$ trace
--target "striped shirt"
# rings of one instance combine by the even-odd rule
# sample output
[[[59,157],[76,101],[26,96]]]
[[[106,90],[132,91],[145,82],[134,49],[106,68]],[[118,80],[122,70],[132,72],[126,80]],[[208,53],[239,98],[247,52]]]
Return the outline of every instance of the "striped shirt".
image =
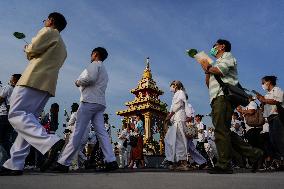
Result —
[[[221,79],[224,83],[228,83],[234,85],[235,85],[239,82],[238,81],[237,62],[232,53],[228,52],[224,52],[222,56],[215,61],[217,62],[212,63],[214,67],[218,68],[219,70],[222,74]],[[215,78],[213,74],[210,74],[209,85],[209,89],[210,103],[212,103],[213,99],[224,94],[218,82]]]

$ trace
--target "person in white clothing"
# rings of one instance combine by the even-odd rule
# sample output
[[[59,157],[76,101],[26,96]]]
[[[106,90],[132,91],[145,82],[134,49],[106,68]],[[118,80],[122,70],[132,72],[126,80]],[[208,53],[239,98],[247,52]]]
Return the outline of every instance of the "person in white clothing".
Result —
[[[2,165],[9,157],[9,152],[15,138],[15,132],[8,120],[8,114],[10,103],[10,98],[14,88],[21,76],[21,74],[13,74],[11,77],[9,84],[0,89],[0,165]]]
[[[197,114],[195,117],[195,121],[197,126],[198,132],[198,137],[197,141],[196,148],[205,159],[206,159],[208,165],[210,162],[210,161],[204,145],[207,140],[207,134],[206,127],[202,121],[203,115]]]
[[[57,153],[61,149],[65,142],[55,135],[48,135],[39,122],[38,118],[49,98],[55,96],[57,79],[60,69],[64,63],[67,56],[66,47],[62,38],[61,37],[60,32],[64,30],[67,24],[65,17],[61,14],[53,11],[44,22],[44,26],[32,40],[32,42],[24,47],[24,51],[29,62],[26,68],[14,89],[11,97],[9,115],[8,114],[9,121],[18,134],[18,135],[10,151],[11,156],[3,165],[0,171],[0,176],[15,175],[22,175],[25,161],[31,146],[32,146],[38,150],[43,154],[47,154],[47,158],[45,162],[42,166],[42,170],[56,159]]]
[[[128,145],[128,143],[130,135],[130,125],[125,123],[124,122],[123,129],[120,134],[119,132],[118,139],[119,139],[120,157],[120,167],[123,168],[129,164],[129,158],[130,150],[130,145]]]
[[[187,137],[187,147],[188,153],[193,161],[193,162],[198,164],[200,166],[197,168],[201,169],[205,168],[206,164],[206,160],[199,152],[196,148],[195,144],[193,142],[193,138],[191,137]],[[191,104],[188,104],[188,108],[185,108],[187,118],[187,122],[191,122],[189,123],[194,124],[194,119],[195,115],[194,114],[195,112]]]
[[[62,153],[56,164],[52,169],[53,171],[62,172],[68,172],[68,167],[70,166],[72,158],[80,147],[81,143],[81,139],[86,131],[87,127],[91,121],[93,125],[102,149],[103,153],[105,157],[106,165],[106,171],[114,170],[118,168],[118,166],[111,144],[109,137],[104,125],[104,119],[103,115],[106,108],[105,92],[107,87],[108,79],[108,75],[103,63],[103,61],[107,58],[108,54],[105,48],[97,47],[92,51],[91,58],[91,63],[87,67],[81,74],[74,84],[79,88],[81,93],[80,104],[77,114],[77,119],[74,131],[71,135],[70,139],[68,143]]]
[[[257,94],[257,98],[263,105],[264,103],[264,117],[266,117],[268,121],[269,127],[269,134],[272,150],[272,154],[273,158],[279,161],[282,161],[280,166],[283,170],[284,168],[284,162],[283,164],[284,158],[284,112],[283,114],[284,108],[284,93],[282,89],[277,86],[276,85],[277,77],[275,76],[266,76],[262,78],[262,86],[265,91],[268,93],[264,96]]]
[[[246,124],[246,120],[244,118],[246,129],[246,133],[245,137],[248,141],[248,142],[251,146],[256,147],[262,149],[263,145],[262,147],[260,136],[260,132],[262,131],[263,127],[250,127],[250,126]],[[246,107],[242,108],[241,106],[237,107],[237,111],[245,117],[245,115],[251,115],[255,113],[256,113],[257,107],[258,109],[258,104],[257,104],[252,96],[250,96],[249,99],[250,102]]]
[[[186,125],[186,117],[187,119],[185,108],[189,106],[186,105],[188,104],[185,90],[182,83],[176,80],[171,83],[170,87],[170,91],[174,93],[171,106],[170,111],[165,121],[167,122],[170,120],[172,123],[166,134],[164,141],[165,141],[165,150],[166,160],[174,164],[178,163],[180,165],[176,168],[174,165],[170,165],[170,169],[174,168],[178,170],[185,170],[183,171],[189,170],[187,163],[187,140],[184,133],[184,128]]]

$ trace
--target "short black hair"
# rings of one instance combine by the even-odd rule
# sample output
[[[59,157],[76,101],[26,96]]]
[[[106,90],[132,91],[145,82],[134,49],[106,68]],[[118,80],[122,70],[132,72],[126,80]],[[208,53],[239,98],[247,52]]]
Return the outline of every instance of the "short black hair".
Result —
[[[77,103],[73,103],[71,106],[71,110],[72,112],[76,112],[78,110],[79,106],[79,104]]]
[[[12,77],[13,77],[17,80],[19,80],[22,75],[20,74],[13,74]]]
[[[51,108],[54,109],[59,109],[59,107],[58,103],[53,103],[52,105],[51,103]]]
[[[274,87],[276,85],[277,77],[275,76],[265,76],[261,79],[267,82],[268,80]]]
[[[103,114],[104,118],[104,120],[106,123],[109,119],[109,117],[107,113],[105,113]]]
[[[194,117],[198,117],[201,121],[202,119],[204,116],[205,115],[198,114]]]
[[[98,47],[94,49],[93,48],[92,54],[95,52],[97,52],[99,55],[100,60],[103,61],[108,57],[108,53],[106,49],[102,47]]]
[[[228,40],[222,39],[218,39],[216,43],[223,45],[225,45],[225,52],[230,52],[231,50],[231,44]]]
[[[65,29],[65,28],[67,24],[67,22],[65,18],[62,14],[57,12],[52,12],[54,13],[50,13],[48,17],[48,18],[52,18],[54,20],[54,24],[57,30],[58,29],[59,31],[60,32]]]

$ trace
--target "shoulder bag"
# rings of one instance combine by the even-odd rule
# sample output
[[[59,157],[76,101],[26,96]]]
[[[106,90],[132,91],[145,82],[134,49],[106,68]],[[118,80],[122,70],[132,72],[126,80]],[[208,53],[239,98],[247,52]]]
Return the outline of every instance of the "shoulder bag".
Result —
[[[247,125],[251,127],[262,127],[265,123],[265,118],[263,117],[263,113],[260,107],[257,104],[257,108],[254,114],[246,114],[244,115],[245,119]]]
[[[245,106],[247,106],[249,103],[249,96],[245,91],[242,86],[238,83],[237,85],[233,85],[226,83],[225,83],[221,80],[220,76],[214,75],[215,79],[217,80],[221,87],[224,93],[224,94],[228,99],[231,103],[232,105],[236,107],[240,105]]]

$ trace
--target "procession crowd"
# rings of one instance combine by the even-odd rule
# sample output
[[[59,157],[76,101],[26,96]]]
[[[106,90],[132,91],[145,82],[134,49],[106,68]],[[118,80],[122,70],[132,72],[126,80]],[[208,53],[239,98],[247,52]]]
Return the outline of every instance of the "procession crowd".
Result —
[[[103,63],[108,57],[108,51],[102,47],[95,47],[91,53],[91,62],[83,71],[75,82],[81,94],[80,103],[73,103],[71,107],[71,115],[64,111],[68,121],[63,140],[56,133],[59,123],[58,119],[59,105],[55,103],[51,105],[50,112],[46,114],[41,114],[49,98],[55,96],[56,84],[59,71],[67,56],[66,46],[59,33],[66,28],[67,22],[62,14],[55,12],[50,14],[44,23],[45,25],[32,40],[31,44],[25,46],[24,50],[30,63],[22,74],[12,74],[9,85],[1,87],[0,98],[0,160],[1,166],[0,175],[22,175],[25,168],[35,167],[44,172],[48,171],[66,173],[71,169],[93,169],[103,171],[111,171],[121,168],[143,168],[148,165],[145,158],[144,137],[144,118],[142,112],[137,112],[131,123],[124,124],[122,129],[118,136],[119,142],[112,146],[111,127],[108,121],[108,116],[105,112],[106,106],[105,92],[108,82],[108,73]],[[211,63],[208,59],[196,56],[196,61],[200,64],[205,76],[205,82],[209,91],[213,127],[207,127],[202,121],[203,115],[196,114],[186,90],[181,81],[173,80],[169,85],[169,89],[173,94],[172,103],[164,123],[163,129],[166,134],[164,139],[165,157],[162,166],[171,170],[186,171],[197,169],[207,169],[209,174],[232,174],[234,169],[243,168],[249,169],[253,172],[260,171],[279,171],[284,169],[284,112],[283,90],[277,86],[277,76],[265,76],[259,81],[267,94],[263,95],[253,90],[254,95],[247,94],[239,83],[236,59],[231,52],[231,42],[220,38],[213,46],[209,54],[217,59]]]

